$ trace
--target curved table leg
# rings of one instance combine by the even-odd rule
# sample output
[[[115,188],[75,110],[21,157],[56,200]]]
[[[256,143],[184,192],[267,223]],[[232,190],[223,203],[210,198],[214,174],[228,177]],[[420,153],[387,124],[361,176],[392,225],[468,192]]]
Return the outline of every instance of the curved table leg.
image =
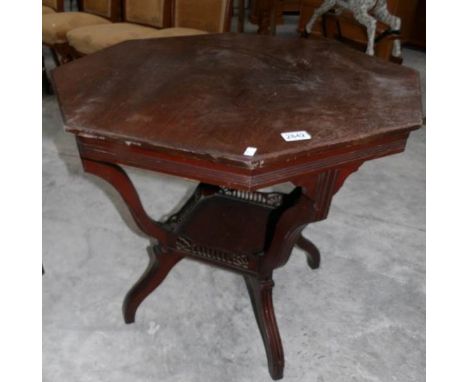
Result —
[[[306,252],[307,258],[307,262],[309,266],[311,269],[315,269],[319,268],[321,258],[320,253],[318,249],[312,242],[307,239],[301,234],[296,244],[299,248]]]
[[[273,279],[269,278],[262,280],[252,276],[244,276],[259,329],[261,333],[267,355],[269,370],[272,379],[277,380],[283,378],[284,359],[283,349],[274,311],[272,296],[272,291],[274,284]]]
[[[121,196],[127,206],[137,225],[144,233],[166,245],[173,237],[160,223],[155,221],[148,216],[141,202],[137,192],[132,182],[124,170],[119,166],[113,163],[102,162],[81,158],[84,170],[89,173],[93,174],[103,179],[112,185]]]
[[[127,324],[134,322],[137,309],[144,299],[156,289],[162,282],[171,270],[183,257],[181,255],[173,253],[165,253],[160,251],[159,247],[154,246],[151,251],[151,257],[150,262],[145,272],[137,282],[126,295],[123,305],[123,311],[124,319]]]

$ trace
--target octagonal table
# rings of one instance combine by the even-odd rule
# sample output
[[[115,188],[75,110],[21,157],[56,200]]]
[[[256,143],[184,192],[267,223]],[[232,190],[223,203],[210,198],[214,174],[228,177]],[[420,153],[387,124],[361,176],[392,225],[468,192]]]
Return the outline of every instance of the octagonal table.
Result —
[[[141,230],[156,241],[153,258],[144,274],[127,295],[124,302],[124,318],[127,323],[133,323],[138,306],[164,279],[170,270],[183,258],[190,258],[241,274],[245,279],[266,351],[271,378],[282,378],[284,365],[283,350],[272,303],[273,271],[287,263],[294,245],[306,251],[310,268],[319,268],[320,252],[301,232],[307,224],[326,219],[333,195],[340,189],[347,177],[365,161],[403,151],[410,132],[422,124],[421,99],[418,74],[414,71],[356,52],[333,41],[292,39],[267,36],[220,34],[188,37],[132,41],[123,43],[58,68],[53,76],[66,130],[75,134],[84,170],[109,181],[119,192]],[[126,165],[200,181],[194,193],[178,212],[163,221],[156,221],[147,215],[131,182],[120,165]],[[266,192],[259,189],[289,181],[296,186],[291,193]]]

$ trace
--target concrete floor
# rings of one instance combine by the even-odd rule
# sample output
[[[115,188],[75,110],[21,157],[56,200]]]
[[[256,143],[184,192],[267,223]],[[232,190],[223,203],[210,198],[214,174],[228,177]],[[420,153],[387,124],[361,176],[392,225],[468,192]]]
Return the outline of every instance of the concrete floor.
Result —
[[[124,295],[145,269],[148,259],[145,250],[149,241],[134,228],[122,202],[114,190],[101,180],[83,173],[72,135],[63,133],[60,113],[55,96],[45,96],[43,100],[43,260],[46,272],[43,278],[43,380],[47,382],[111,382],[220,382],[270,381],[264,350],[242,278],[236,275],[187,260],[175,267],[162,286],[141,305],[134,325],[125,325],[120,311]],[[322,250],[323,266],[314,272],[306,266],[305,255],[295,249],[289,263],[275,273],[274,303],[286,357],[284,381],[311,382],[421,382],[425,380],[425,130],[420,130],[412,134],[405,153],[369,162],[349,178],[335,198],[327,221],[308,226],[304,233]],[[196,184],[176,178],[128,169],[151,216],[159,217],[171,210]],[[405,64],[419,70],[425,88],[425,53],[404,50]],[[295,20],[277,30],[280,34],[293,33]]]

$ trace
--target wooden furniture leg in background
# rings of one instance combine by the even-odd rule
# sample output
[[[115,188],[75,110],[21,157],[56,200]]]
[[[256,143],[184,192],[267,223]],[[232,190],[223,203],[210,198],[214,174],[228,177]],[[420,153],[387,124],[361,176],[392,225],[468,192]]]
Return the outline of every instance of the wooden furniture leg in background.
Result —
[[[52,86],[48,77],[47,70],[45,66],[45,63],[44,56],[42,56],[42,87],[43,91],[46,95],[50,95],[53,94]]]
[[[257,33],[267,35],[267,34],[274,35],[276,32],[277,15],[278,5],[279,0],[256,0],[256,5],[255,9],[256,13],[256,18],[258,25],[258,29]]]
[[[238,33],[242,33],[244,32],[245,16],[245,0],[238,0],[238,20],[237,31]]]
[[[278,4],[280,0],[270,0],[271,6],[269,17],[270,17],[269,22],[270,20],[270,29],[269,31],[271,35],[276,35],[277,17]]]

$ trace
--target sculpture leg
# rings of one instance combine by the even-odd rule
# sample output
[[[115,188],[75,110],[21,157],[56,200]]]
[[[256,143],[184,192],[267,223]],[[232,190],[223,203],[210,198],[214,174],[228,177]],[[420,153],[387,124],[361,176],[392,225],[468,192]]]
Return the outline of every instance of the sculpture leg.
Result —
[[[272,291],[274,283],[271,277],[262,280],[252,276],[244,276],[259,329],[261,333],[267,355],[269,370],[272,379],[277,380],[283,378],[284,360],[283,349],[274,311],[272,297]]]
[[[311,269],[315,269],[319,268],[321,258],[320,253],[318,249],[312,242],[307,239],[301,234],[296,244],[299,248],[306,252],[307,258],[307,262],[309,266]]]
[[[326,0],[322,5],[315,10],[313,15],[312,17],[307,24],[305,28],[305,30],[306,34],[310,34],[315,23],[317,19],[333,8],[336,5],[337,1],[335,0]]]
[[[367,31],[368,42],[367,47],[366,54],[373,56],[374,54],[374,45],[376,26],[376,20],[371,16],[363,9],[359,8],[360,9],[353,10],[354,17],[358,22],[366,27]]]
[[[388,11],[387,2],[383,0],[379,0],[373,12],[377,19],[385,24],[389,25],[392,31],[400,31],[401,25],[401,19],[398,17],[393,15]],[[393,44],[393,48],[392,55],[396,57],[401,57],[401,42],[399,38],[394,40]]]
[[[124,319],[127,324],[135,322],[135,315],[138,307],[148,295],[152,293],[162,282],[170,271],[184,256],[172,253],[164,253],[160,251],[159,247],[156,246],[152,248],[150,262],[147,269],[140,279],[131,289],[126,295],[123,306],[123,311]]]

